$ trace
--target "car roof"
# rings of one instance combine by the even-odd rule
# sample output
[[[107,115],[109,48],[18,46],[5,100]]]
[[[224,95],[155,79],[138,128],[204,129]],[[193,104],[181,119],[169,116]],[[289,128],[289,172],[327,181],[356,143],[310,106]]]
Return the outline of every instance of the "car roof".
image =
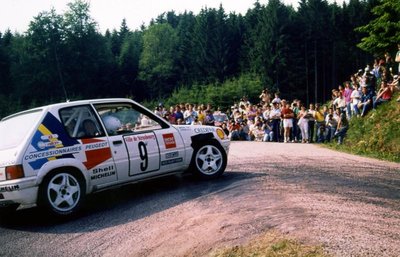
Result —
[[[29,112],[40,110],[58,109],[63,107],[74,106],[82,105],[87,104],[108,103],[127,102],[133,102],[137,104],[136,102],[130,99],[126,98],[105,98],[101,99],[95,99],[83,100],[69,101],[58,103],[51,104],[26,110],[16,113],[12,114],[1,119],[1,120],[5,120],[10,118],[16,116]]]

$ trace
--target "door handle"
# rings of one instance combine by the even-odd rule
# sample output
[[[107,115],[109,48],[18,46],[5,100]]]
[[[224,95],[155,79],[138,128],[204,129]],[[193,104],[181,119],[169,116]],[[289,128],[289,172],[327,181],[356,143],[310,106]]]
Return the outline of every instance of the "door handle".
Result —
[[[120,140],[116,140],[118,141],[113,141],[114,146],[115,145],[119,145],[122,144],[122,141]]]

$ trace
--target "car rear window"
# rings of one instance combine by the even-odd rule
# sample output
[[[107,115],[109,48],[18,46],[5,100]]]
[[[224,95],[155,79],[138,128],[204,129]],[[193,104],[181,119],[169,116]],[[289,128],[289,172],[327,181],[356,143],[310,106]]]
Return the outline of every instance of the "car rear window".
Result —
[[[22,140],[26,137],[28,132],[32,130],[34,125],[35,126],[38,122],[42,114],[42,110],[38,109],[33,111],[23,113],[15,115],[16,116],[11,116],[0,121],[0,149],[7,149],[15,147],[22,143]]]

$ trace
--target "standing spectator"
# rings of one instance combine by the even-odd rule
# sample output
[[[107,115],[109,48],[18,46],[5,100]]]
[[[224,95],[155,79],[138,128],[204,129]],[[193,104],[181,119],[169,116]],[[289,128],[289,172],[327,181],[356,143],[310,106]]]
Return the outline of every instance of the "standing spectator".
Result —
[[[204,123],[205,125],[214,126],[215,122],[214,116],[213,115],[211,109],[207,109],[206,111],[206,115]]]
[[[183,114],[181,111],[181,109],[180,105],[176,105],[174,115],[175,113],[175,119],[177,124],[179,120],[180,123],[182,123],[183,119],[184,119]]]
[[[275,103],[281,104],[280,94],[281,93],[277,92],[273,95],[275,95],[275,97],[272,101],[273,105]]]
[[[308,113],[310,116],[308,118],[308,130],[309,134],[308,141],[309,143],[313,143],[315,122],[315,107],[313,103],[310,103]]]
[[[291,105],[294,115],[293,121],[292,136],[292,140],[295,142],[297,142],[299,138],[300,130],[298,124],[298,115],[300,110],[298,104],[297,106],[298,101],[296,98],[292,103],[292,107]]]
[[[264,89],[260,95],[259,97],[263,105],[269,105],[271,101],[271,95],[268,90],[269,89]]]
[[[269,117],[272,121],[273,139],[275,142],[279,142],[280,140],[280,123],[281,111],[279,107],[279,103],[276,101],[277,102],[273,102],[273,107],[270,113],[270,117]]]
[[[290,104],[288,103],[286,103],[283,107],[281,111],[281,116],[283,120],[284,134],[284,143],[290,142],[290,138],[291,130],[293,126],[293,122],[294,114],[293,110],[290,108]]]
[[[266,120],[270,119],[271,106],[269,105],[264,105],[263,119]]]
[[[202,124],[206,123],[205,122],[205,118],[206,116],[204,108],[206,107],[203,106],[199,106],[197,117],[199,122]]]
[[[356,84],[354,84],[354,90],[352,91],[351,98],[351,109],[354,114],[358,116],[360,113],[358,107],[357,107],[360,101],[361,97],[361,92],[359,90],[359,86],[356,82]]]
[[[321,109],[321,107],[319,103],[316,103],[315,106],[314,116],[316,127],[316,139],[317,143],[323,143],[324,141],[325,128],[325,124],[324,115]]]
[[[400,43],[398,43],[398,50],[396,54],[395,61],[396,62],[398,63],[398,69],[397,71],[399,75],[400,73]]]
[[[351,95],[353,90],[349,81],[346,81],[345,84],[344,95],[346,107],[347,118],[351,118],[351,101],[352,103]]]
[[[375,108],[382,103],[389,101],[390,101],[393,94],[391,87],[389,87],[386,80],[383,80],[381,83],[381,88],[380,88],[376,97],[373,97],[373,109],[377,109]]]
[[[298,117],[298,123],[301,133],[302,143],[308,143],[309,138],[308,131],[308,119],[310,115],[308,113],[305,107],[305,106],[302,105],[299,112]]]
[[[340,90],[337,94],[337,97],[333,103],[335,109],[337,108],[341,110],[341,111],[345,110],[346,106],[346,101],[344,97],[342,92]]]
[[[197,113],[193,110],[193,105],[191,104],[190,103],[187,107],[187,108],[183,115],[184,119],[186,125],[191,125],[197,117]]]

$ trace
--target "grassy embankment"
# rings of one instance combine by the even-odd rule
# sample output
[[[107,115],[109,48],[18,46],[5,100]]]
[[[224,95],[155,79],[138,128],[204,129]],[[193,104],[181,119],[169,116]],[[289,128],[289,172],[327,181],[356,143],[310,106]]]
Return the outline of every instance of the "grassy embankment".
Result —
[[[354,154],[386,160],[396,162],[400,162],[400,103],[395,101],[399,96],[397,95],[390,102],[379,105],[377,109],[369,112],[365,117],[361,118],[355,117],[351,119],[349,129],[347,135],[342,145],[330,144],[329,146],[337,150],[343,151]]]
[[[279,257],[307,257],[324,257],[328,256],[323,251],[322,247],[316,246],[311,246],[302,244],[295,240],[289,239],[283,236],[273,232],[269,232],[263,236],[252,241],[245,245],[241,246],[236,246],[228,248],[214,252],[211,256],[216,257]]]

